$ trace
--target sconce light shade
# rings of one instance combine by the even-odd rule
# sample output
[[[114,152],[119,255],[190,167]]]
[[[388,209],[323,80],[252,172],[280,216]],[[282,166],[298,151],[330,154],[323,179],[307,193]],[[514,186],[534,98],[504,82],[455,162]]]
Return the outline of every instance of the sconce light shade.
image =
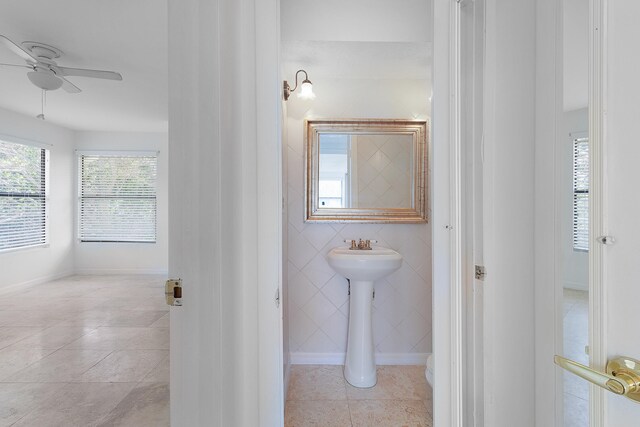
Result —
[[[297,96],[302,99],[308,99],[310,100],[315,98],[312,87],[312,82],[308,78],[307,72],[301,69],[297,71],[295,76],[296,80],[295,81],[296,83],[293,89],[291,89],[287,81],[285,79],[283,86],[283,95],[285,101],[289,99],[291,93],[297,89],[298,85],[298,74],[302,72],[305,74],[305,78],[302,82],[300,91]]]
[[[315,93],[314,95],[313,90],[312,83],[308,80],[304,80],[301,85],[301,89],[297,96],[300,98],[310,100],[315,99]]]

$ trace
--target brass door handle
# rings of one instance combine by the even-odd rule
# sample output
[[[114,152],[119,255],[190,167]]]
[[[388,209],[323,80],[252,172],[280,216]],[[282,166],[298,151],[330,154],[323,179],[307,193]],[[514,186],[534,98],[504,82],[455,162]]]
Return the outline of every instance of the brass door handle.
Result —
[[[619,395],[623,395],[633,400],[640,402],[640,362],[630,358],[622,357],[616,358],[608,361],[606,369],[606,373],[597,371],[589,367],[563,357],[556,355],[553,360],[557,365],[570,372],[592,383]]]

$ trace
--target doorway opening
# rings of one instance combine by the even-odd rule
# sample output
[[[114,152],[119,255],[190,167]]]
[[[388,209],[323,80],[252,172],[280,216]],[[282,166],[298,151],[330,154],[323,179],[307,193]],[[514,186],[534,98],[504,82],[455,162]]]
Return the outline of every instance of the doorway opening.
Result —
[[[297,98],[295,90],[282,105],[283,175],[283,336],[285,408],[285,425],[299,425],[301,419],[314,420],[323,425],[322,416],[341,421],[343,426],[364,421],[370,422],[396,416],[391,422],[419,422],[430,425],[432,413],[432,390],[426,379],[427,358],[432,353],[431,222],[420,224],[348,223],[305,223],[305,156],[304,119],[392,119],[431,120],[433,35],[432,2],[411,2],[412,7],[398,8],[391,4],[349,3],[338,14],[326,4],[305,2],[304,8],[294,1],[282,1],[281,6],[281,76],[291,83],[297,70],[304,69],[313,83],[314,99]],[[359,239],[377,241],[372,245],[391,249],[402,255],[403,261],[399,270],[375,282],[372,306],[373,349],[377,366],[377,384],[370,388],[355,387],[345,380],[343,373],[349,330],[350,292],[348,280],[330,267],[325,257],[331,249]],[[363,145],[358,139],[356,151],[351,149],[351,175],[337,177],[334,198],[342,200],[343,181],[360,190],[349,197],[349,201],[385,200],[385,193],[392,189],[397,167],[394,161],[401,153],[396,145],[379,140]],[[367,9],[366,19],[362,19],[362,7]]]

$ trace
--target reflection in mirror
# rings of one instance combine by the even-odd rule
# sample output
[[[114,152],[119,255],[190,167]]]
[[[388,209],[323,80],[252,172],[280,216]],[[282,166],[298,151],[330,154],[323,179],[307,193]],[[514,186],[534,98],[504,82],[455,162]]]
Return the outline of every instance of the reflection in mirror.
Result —
[[[401,134],[320,134],[319,139],[319,208],[412,208],[412,167],[413,141],[411,135]]]
[[[307,221],[328,221],[332,220],[370,222],[425,222],[426,142],[426,122],[390,120],[363,121],[307,121]]]

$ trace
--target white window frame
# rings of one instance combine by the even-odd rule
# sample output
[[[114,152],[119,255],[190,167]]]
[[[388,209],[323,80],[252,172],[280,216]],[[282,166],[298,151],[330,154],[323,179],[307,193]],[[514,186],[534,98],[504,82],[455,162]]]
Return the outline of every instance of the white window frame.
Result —
[[[44,151],[44,179],[45,183],[44,200],[44,242],[30,245],[10,247],[8,248],[0,249],[0,253],[5,253],[30,249],[49,247],[49,231],[50,227],[49,220],[50,190],[50,149],[51,145],[35,141],[8,135],[0,134],[0,141],[19,145],[23,145],[39,149]]]
[[[76,219],[76,237],[78,242],[84,244],[156,244],[158,231],[157,228],[158,215],[157,194],[157,168],[156,171],[156,189],[155,198],[156,202],[155,229],[155,237],[153,241],[143,241],[111,240],[107,241],[89,240],[83,240],[81,231],[82,215],[82,165],[81,167],[82,156],[103,156],[116,157],[120,156],[125,157],[156,157],[156,169],[158,164],[159,151],[138,151],[116,150],[76,150],[76,166],[77,188],[77,199],[76,204],[77,208]]]

